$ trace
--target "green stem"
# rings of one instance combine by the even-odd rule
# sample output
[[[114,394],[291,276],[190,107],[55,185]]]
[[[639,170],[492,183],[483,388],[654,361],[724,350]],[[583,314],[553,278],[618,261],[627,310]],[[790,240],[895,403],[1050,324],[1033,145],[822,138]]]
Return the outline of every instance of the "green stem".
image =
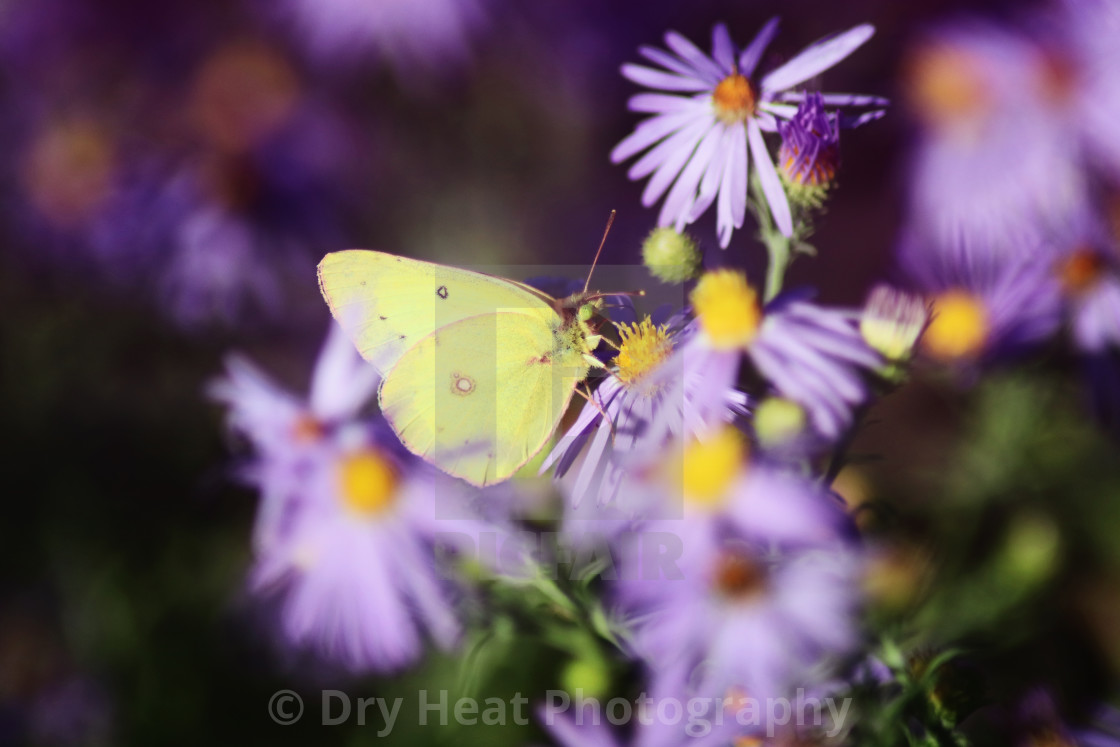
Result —
[[[763,303],[767,303],[780,293],[788,267],[792,258],[791,247],[791,239],[782,235],[773,223],[768,202],[757,178],[752,178],[750,187],[753,197],[749,203],[759,224],[759,237],[766,247],[768,254],[768,261]]]

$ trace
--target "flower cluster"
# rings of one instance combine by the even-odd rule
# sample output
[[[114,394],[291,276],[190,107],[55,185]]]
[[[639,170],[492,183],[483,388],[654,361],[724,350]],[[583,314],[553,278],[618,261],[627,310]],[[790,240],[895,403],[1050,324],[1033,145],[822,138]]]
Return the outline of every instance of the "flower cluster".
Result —
[[[1039,350],[1064,328],[1074,353],[1093,364],[1098,402],[1120,403],[1120,243],[1090,165],[1112,168],[1098,128],[1076,136],[1071,114],[1046,97],[1090,107],[1111,94],[1073,51],[1115,15],[1069,8],[1056,46],[981,25],[946,28],[922,41],[906,69],[908,99],[918,123],[907,224],[899,241],[900,263],[913,289],[875,284],[861,308],[819,304],[814,288],[788,288],[786,273],[838,183],[841,130],[882,118],[887,101],[875,96],[820,93],[799,88],[867,43],[874,30],[865,24],[819,42],[767,72],[762,59],[778,28],[773,19],[741,50],[724,24],[714,27],[710,56],[675,31],[640,53],[655,66],[624,64],[623,76],[653,90],[631,98],[630,110],[651,114],[609,156],[616,163],[638,156],[629,178],[649,178],[641,202],[662,205],[642,252],[650,276],[681,289],[682,307],[644,316],[604,313],[604,303],[556,304],[555,351],[568,354],[573,340],[590,341],[583,358],[596,372],[538,462],[527,452],[511,481],[496,488],[472,488],[439,472],[440,409],[397,378],[387,421],[362,414],[380,379],[334,328],[321,355],[307,400],[291,396],[239,357],[211,393],[229,408],[229,425],[253,446],[242,476],[260,492],[249,588],[274,614],[281,641],[357,672],[393,672],[418,661],[425,641],[452,652],[471,626],[516,619],[563,656],[562,684],[580,710],[626,683],[658,698],[702,704],[705,727],[660,719],[620,728],[539,709],[546,728],[562,744],[686,745],[698,737],[725,744],[902,744],[965,744],[958,727],[979,702],[957,680],[964,658],[943,645],[985,613],[991,588],[1006,582],[1012,602],[1046,579],[1061,546],[1046,517],[1017,515],[1002,539],[992,576],[928,609],[963,609],[950,623],[928,611],[908,616],[925,594],[932,554],[885,533],[853,463],[852,447],[870,411],[917,372],[951,370],[954,382],[975,383],[993,363]],[[725,251],[705,257],[701,242],[681,233],[715,203],[722,250],[752,210],[768,260],[761,279]],[[859,703],[860,721],[769,722],[748,719],[746,701],[786,702],[806,695]],[[368,353],[370,325],[399,323],[359,289],[366,284],[345,266],[345,303],[322,286],[333,313],[365,315],[339,321]],[[1052,712],[1041,724],[1015,713],[1009,731],[1067,736],[1076,732]],[[427,418],[426,444],[395,443],[396,417]],[[454,397],[475,395],[475,379],[452,372]],[[451,350],[449,327],[437,327],[421,344]],[[464,460],[474,446],[464,423],[455,423],[467,438],[451,451]],[[925,624],[929,637],[903,646],[908,626]],[[1079,72],[1053,80],[1054,54]],[[485,441],[503,447],[520,432],[512,428]],[[516,379],[519,362],[512,356],[503,377]],[[530,365],[550,364],[551,354],[530,357]],[[530,397],[503,408],[538,406]]]

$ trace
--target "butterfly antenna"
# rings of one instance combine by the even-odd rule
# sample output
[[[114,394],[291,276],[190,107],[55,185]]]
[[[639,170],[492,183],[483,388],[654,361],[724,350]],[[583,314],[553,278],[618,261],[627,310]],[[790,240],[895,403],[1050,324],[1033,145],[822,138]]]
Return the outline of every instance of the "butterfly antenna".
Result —
[[[585,282],[584,293],[588,291],[590,280],[593,273],[602,250],[605,244],[606,239],[613,224],[617,211],[612,209],[607,222],[600,244]]]

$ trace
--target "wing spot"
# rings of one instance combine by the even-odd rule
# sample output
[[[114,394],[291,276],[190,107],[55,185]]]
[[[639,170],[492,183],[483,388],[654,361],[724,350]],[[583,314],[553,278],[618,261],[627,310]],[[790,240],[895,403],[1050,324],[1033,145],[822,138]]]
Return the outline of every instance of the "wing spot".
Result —
[[[379,315],[379,319],[383,321],[388,319],[387,318],[387,317],[382,315]]]
[[[472,378],[453,371],[452,376],[451,389],[452,393],[461,396],[466,396],[472,393],[475,388],[475,382]]]
[[[365,286],[367,285],[367,281],[363,281],[360,281],[359,285],[361,286]]]
[[[404,334],[400,335],[399,334],[399,339],[402,340],[406,339],[406,335],[402,335]]]
[[[442,300],[448,298],[449,293],[446,285],[442,285],[437,289],[436,293]]]

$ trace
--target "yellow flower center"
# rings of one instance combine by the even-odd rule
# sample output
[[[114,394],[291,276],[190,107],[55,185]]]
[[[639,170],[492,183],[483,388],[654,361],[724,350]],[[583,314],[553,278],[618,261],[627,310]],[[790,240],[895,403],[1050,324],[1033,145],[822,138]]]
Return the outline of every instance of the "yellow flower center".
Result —
[[[953,290],[934,298],[932,306],[932,319],[922,339],[924,349],[935,358],[946,361],[952,361],[972,357],[981,351],[989,336],[990,324],[987,311],[979,299],[965,291]]]
[[[985,84],[976,72],[983,64],[966,51],[955,48],[950,44],[932,44],[921,49],[911,58],[907,71],[908,92],[912,106],[921,117],[931,124],[943,124],[967,119],[980,114],[987,108],[989,99]]]
[[[748,346],[753,340],[763,317],[756,293],[749,285],[744,274],[738,271],[722,269],[706,273],[692,291],[690,299],[703,331],[713,346],[718,349],[728,350]]]
[[[393,504],[398,480],[396,469],[382,454],[370,447],[352,453],[343,458],[339,467],[340,491],[343,504],[353,512],[362,516],[368,516],[383,512]]]
[[[717,116],[722,120],[729,123],[734,123],[744,121],[755,111],[756,97],[749,80],[738,72],[734,72],[719,82],[713,92],[712,97]]]
[[[731,426],[726,426],[705,440],[696,440],[685,447],[682,457],[681,482],[683,494],[688,503],[698,508],[715,509],[723,505],[732,481],[743,471],[748,453],[748,446],[741,433]]]
[[[671,354],[673,346],[665,325],[655,326],[647,316],[639,323],[631,325],[622,324],[618,325],[621,343],[616,359],[618,378],[625,384],[633,383],[655,368]]]
[[[1059,265],[1058,272],[1063,289],[1070,295],[1079,295],[1092,288],[1101,278],[1105,270],[1105,260],[1098,252],[1088,248],[1083,248],[1076,251]]]
[[[767,578],[765,569],[751,558],[741,552],[731,551],[724,551],[716,562],[711,584],[722,596],[737,601],[744,601],[765,591]]]

